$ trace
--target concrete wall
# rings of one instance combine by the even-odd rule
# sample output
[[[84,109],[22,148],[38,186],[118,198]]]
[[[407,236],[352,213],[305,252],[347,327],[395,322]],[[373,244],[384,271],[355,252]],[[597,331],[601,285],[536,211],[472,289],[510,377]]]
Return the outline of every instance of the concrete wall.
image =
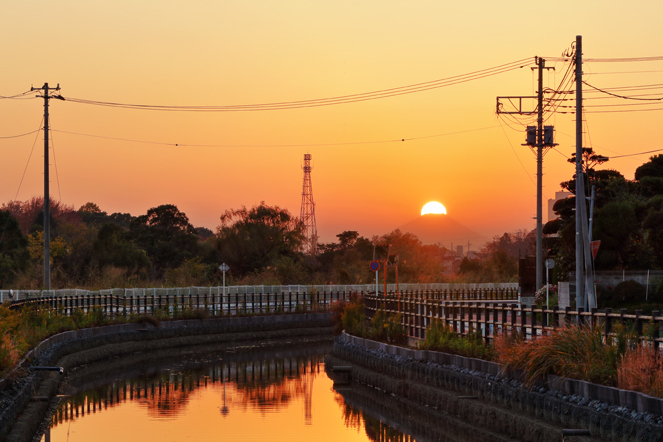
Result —
[[[387,392],[434,407],[449,407],[450,412],[460,403],[443,391],[435,391],[436,388],[477,396],[481,402],[496,404],[524,415],[529,415],[559,424],[566,428],[585,428],[590,430],[593,437],[613,441],[663,441],[663,400],[640,393],[602,386],[586,382],[549,376],[547,380],[530,388],[520,382],[516,372],[513,377],[505,377],[501,366],[496,363],[436,352],[401,348],[346,335],[334,345],[333,356],[347,364],[353,365],[352,378],[371,385]],[[550,439],[548,435],[524,431],[513,436],[525,440],[539,441],[547,440],[561,440],[561,434]],[[484,410],[481,419],[494,415],[495,411]],[[497,418],[491,425],[499,426],[504,424]],[[510,419],[506,413],[503,419]],[[513,421],[514,428],[519,426]]]
[[[324,335],[330,340],[332,331],[331,313],[239,317],[168,321],[162,322],[158,328],[148,324],[133,323],[100,327],[64,332],[46,339],[26,355],[17,368],[0,381],[0,441],[14,442],[31,440],[62,380],[62,375],[56,372],[32,371],[30,366],[62,366],[66,372],[74,367],[138,352],[145,354],[174,347],[188,349],[193,353],[196,347],[225,343],[230,347],[241,347],[249,341],[260,339],[293,339],[316,335]],[[43,398],[36,402],[33,397]]]

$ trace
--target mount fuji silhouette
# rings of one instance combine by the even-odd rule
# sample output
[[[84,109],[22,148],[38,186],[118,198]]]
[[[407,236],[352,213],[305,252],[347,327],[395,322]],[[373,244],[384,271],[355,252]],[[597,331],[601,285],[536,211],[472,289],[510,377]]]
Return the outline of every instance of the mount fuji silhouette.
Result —
[[[451,244],[467,246],[468,241],[474,246],[473,249],[477,250],[481,249],[488,239],[482,235],[468,228],[448,215],[440,214],[425,214],[398,228],[404,233],[408,232],[414,234],[421,240],[424,245],[441,243],[445,247],[449,248]]]

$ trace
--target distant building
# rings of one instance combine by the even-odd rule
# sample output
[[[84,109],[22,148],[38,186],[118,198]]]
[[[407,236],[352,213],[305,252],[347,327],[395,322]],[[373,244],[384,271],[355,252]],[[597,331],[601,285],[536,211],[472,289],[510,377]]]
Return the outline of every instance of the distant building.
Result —
[[[547,221],[549,221],[553,220],[557,218],[553,209],[554,205],[557,201],[565,199],[573,195],[571,194],[573,193],[561,191],[563,192],[556,192],[555,194],[555,198],[553,199],[548,199],[548,216]]]

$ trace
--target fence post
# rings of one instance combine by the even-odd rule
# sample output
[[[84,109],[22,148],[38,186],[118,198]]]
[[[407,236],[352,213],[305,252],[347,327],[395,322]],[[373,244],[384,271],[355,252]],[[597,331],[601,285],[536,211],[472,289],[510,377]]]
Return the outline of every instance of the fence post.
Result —
[[[510,317],[511,331],[513,333],[515,333],[516,329],[517,315],[517,313],[514,307],[512,306],[510,306],[510,313],[511,319]]]
[[[521,336],[525,341],[526,337],[526,330],[527,322],[526,320],[527,316],[526,309],[522,306],[518,309],[520,309],[520,314],[521,312],[520,319]]]
[[[612,317],[611,319],[612,308],[607,308],[606,307],[605,312],[606,318],[605,316],[604,334],[606,343],[608,342],[609,338],[612,328]]]
[[[565,308],[564,319],[564,327],[568,326],[571,322],[571,318],[570,311],[571,313],[571,308],[570,306],[566,306]]]
[[[658,340],[660,336],[660,322],[656,318],[660,315],[660,311],[654,310],[652,313],[652,321],[654,329],[652,331],[653,344],[655,351],[655,353],[658,357],[659,353],[659,348],[660,344]]]
[[[638,338],[641,338],[643,334],[643,326],[641,317],[642,315],[642,310],[636,310],[635,313],[636,318],[635,319],[635,330],[637,334]]]

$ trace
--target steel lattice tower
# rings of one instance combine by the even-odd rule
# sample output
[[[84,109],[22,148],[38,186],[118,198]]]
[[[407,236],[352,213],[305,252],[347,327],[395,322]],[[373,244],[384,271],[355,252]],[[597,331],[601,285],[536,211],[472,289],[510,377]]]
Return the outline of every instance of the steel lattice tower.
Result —
[[[313,198],[311,179],[311,154],[304,154],[304,164],[302,167],[304,174],[301,209],[300,214],[300,219],[304,225],[304,232],[305,240],[302,248],[304,253],[314,255],[317,253],[317,232],[315,214],[315,204]]]

